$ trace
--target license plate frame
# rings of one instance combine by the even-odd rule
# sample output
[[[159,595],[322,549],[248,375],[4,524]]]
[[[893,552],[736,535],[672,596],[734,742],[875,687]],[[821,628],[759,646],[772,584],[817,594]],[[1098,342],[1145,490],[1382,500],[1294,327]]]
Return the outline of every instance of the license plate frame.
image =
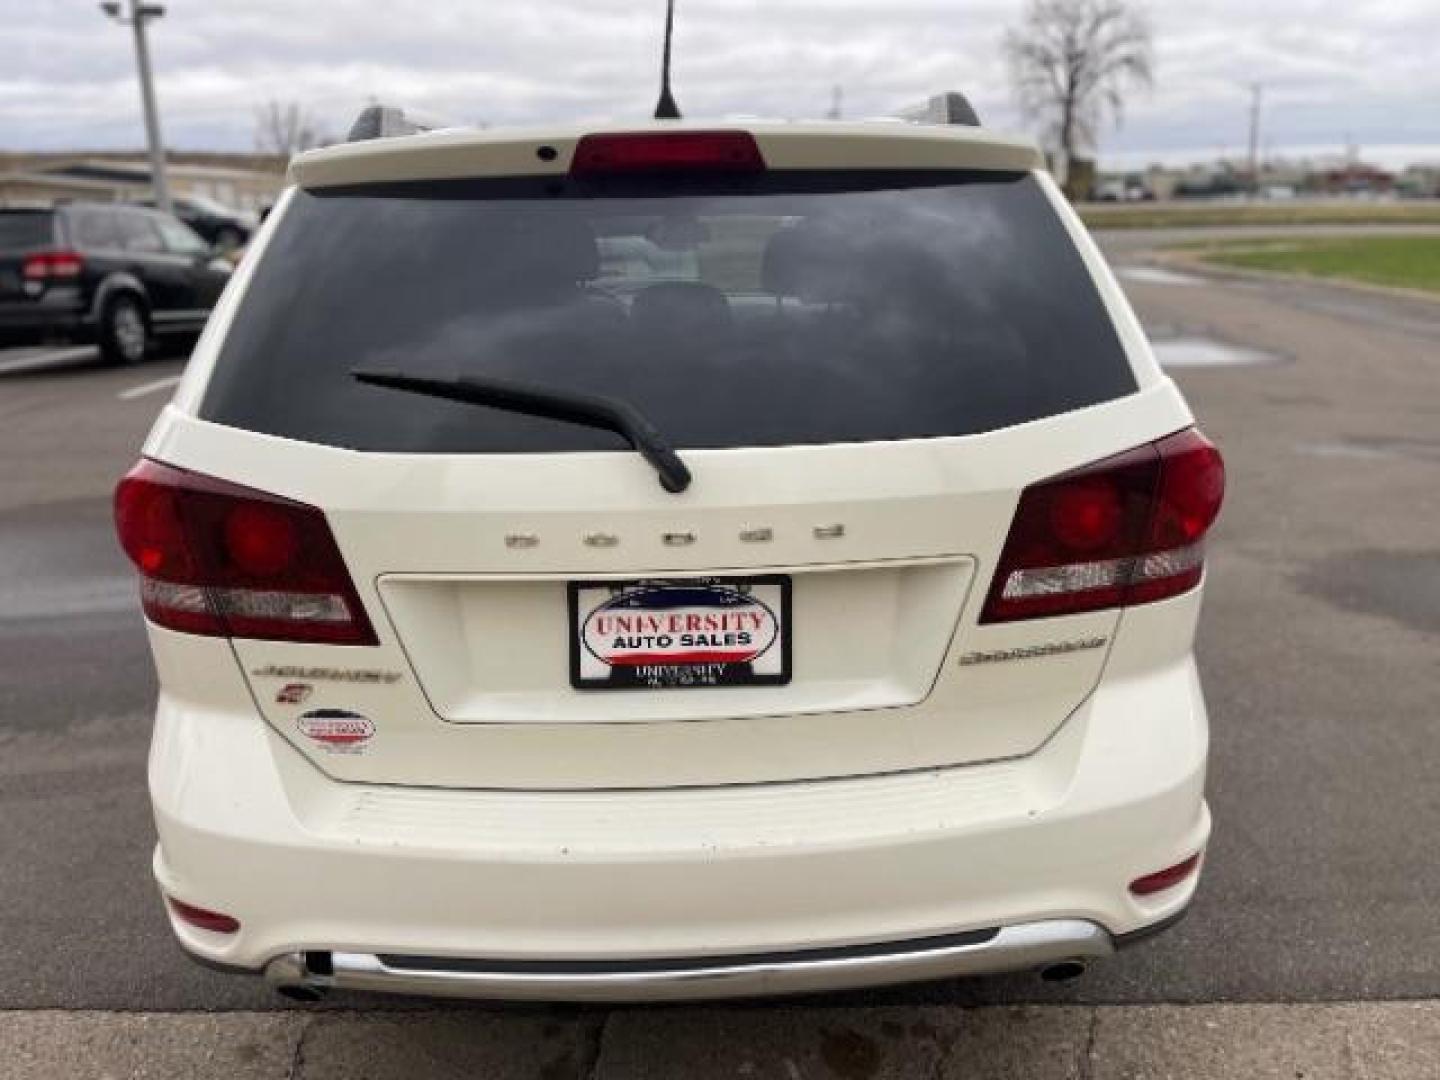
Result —
[[[732,689],[787,685],[791,682],[793,653],[792,579],[783,573],[736,576],[677,577],[662,576],[617,580],[574,580],[567,583],[567,631],[569,635],[569,675],[572,688],[583,691],[647,691],[690,689]],[[623,649],[605,644],[604,623],[593,621],[602,614],[656,617],[665,620],[649,644]],[[669,623],[672,615],[684,620],[696,615],[703,626],[683,622],[678,628]],[[758,636],[748,645],[736,640],[748,630]],[[695,629],[688,644],[680,640],[688,625]],[[657,639],[668,633],[675,641],[660,647]],[[765,644],[769,618],[774,620],[773,637]],[[748,661],[737,658],[763,644]],[[657,657],[654,662],[640,662],[645,655]]]

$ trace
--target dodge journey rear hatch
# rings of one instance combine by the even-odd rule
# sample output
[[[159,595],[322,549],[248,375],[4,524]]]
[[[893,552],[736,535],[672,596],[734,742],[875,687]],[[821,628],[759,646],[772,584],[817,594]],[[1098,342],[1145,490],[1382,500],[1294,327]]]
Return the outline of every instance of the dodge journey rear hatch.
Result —
[[[730,784],[923,768],[1023,755],[1043,744],[1095,687],[1120,613],[1116,604],[1002,611],[987,599],[1024,488],[1185,427],[1184,413],[1162,380],[1140,387],[1108,300],[1074,242],[1049,181],[1013,161],[968,163],[964,145],[861,167],[818,153],[806,167],[766,167],[775,135],[697,158],[656,161],[622,143],[560,147],[555,168],[526,168],[513,144],[494,151],[504,168],[447,166],[439,176],[375,175],[301,182],[274,215],[215,334],[222,340],[197,407],[148,448],[174,486],[222,481],[204,496],[256,506],[250,522],[277,532],[226,586],[236,656],[268,721],[326,772],[343,779],[445,786],[559,788]],[[311,562],[285,562],[285,529],[329,533]],[[151,592],[150,617],[164,623],[166,595]]]

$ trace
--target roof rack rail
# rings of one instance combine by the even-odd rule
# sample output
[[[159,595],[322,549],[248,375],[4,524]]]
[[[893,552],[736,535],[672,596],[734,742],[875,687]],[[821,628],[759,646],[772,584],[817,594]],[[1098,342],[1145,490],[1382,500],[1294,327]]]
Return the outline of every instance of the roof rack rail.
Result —
[[[352,125],[346,139],[347,143],[374,139],[414,135],[457,126],[437,118],[395,106],[375,104],[363,109]]]
[[[977,113],[966,97],[960,92],[951,91],[931,96],[924,104],[900,110],[897,115],[899,119],[914,123],[981,127],[981,123]]]

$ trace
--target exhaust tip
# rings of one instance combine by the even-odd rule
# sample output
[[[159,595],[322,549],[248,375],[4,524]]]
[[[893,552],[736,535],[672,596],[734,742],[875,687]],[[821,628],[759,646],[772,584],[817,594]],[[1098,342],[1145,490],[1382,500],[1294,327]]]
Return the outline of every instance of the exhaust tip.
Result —
[[[1063,983],[1077,979],[1086,973],[1088,966],[1084,960],[1074,959],[1057,962],[1040,969],[1040,977],[1043,981],[1053,983]]]
[[[264,978],[279,995],[296,1002],[313,1003],[325,997],[328,990],[325,979],[331,972],[328,954],[308,953],[289,953],[274,958],[264,968]]]

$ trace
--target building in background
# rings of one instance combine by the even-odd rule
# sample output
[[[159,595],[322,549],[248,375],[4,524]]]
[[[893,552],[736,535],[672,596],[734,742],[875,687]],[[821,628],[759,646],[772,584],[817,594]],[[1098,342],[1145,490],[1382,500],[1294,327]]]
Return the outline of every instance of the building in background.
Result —
[[[0,160],[0,204],[45,203],[68,199],[133,202],[151,197],[150,165],[139,155],[50,154],[46,155],[11,155]],[[208,199],[239,211],[256,212],[272,204],[284,186],[284,162],[276,158],[247,155],[174,154],[166,168],[173,196]]]

